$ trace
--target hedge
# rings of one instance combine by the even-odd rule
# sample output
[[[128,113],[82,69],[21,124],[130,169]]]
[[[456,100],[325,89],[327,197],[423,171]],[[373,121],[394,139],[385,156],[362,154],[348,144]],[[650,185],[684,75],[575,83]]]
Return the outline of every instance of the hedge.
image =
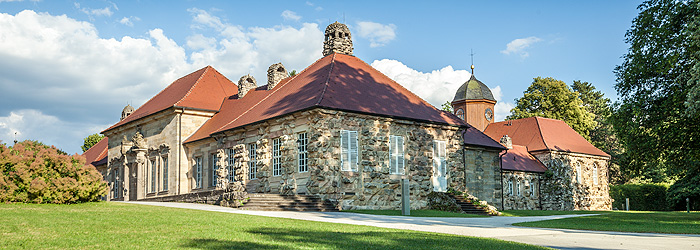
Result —
[[[625,199],[629,197],[630,210],[645,211],[661,211],[670,210],[667,201],[667,194],[668,186],[663,184],[623,184],[619,185],[611,186],[610,193],[611,198],[614,199],[613,207],[621,210],[625,210]]]

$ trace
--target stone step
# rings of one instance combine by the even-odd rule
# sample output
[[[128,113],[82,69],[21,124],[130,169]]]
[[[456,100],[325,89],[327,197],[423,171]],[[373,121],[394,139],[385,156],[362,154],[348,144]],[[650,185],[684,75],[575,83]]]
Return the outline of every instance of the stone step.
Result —
[[[281,211],[338,211],[334,205],[318,197],[309,195],[291,195],[269,194],[249,194],[248,196],[250,199],[246,201],[241,209],[250,210]]]
[[[447,194],[451,197],[452,197],[461,208],[463,212],[471,214],[485,215],[489,215],[487,210],[479,207],[474,204],[470,201],[458,196],[455,196],[451,194]]]

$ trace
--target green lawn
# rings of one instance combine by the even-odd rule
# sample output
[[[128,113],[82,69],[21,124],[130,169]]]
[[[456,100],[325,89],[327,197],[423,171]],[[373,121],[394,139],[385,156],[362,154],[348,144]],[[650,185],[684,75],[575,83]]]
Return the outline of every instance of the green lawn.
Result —
[[[513,224],[517,226],[570,229],[607,231],[634,232],[649,233],[691,234],[700,234],[700,212],[695,212],[691,213],[679,212],[619,211],[597,211],[600,215],[542,221],[521,223]],[[575,211],[575,213],[586,213],[583,211]],[[511,213],[518,215],[520,211]],[[573,214],[570,210],[567,214]]]
[[[487,216],[471,214],[458,213],[442,211],[432,210],[411,210],[409,216],[418,217],[489,217]],[[403,216],[402,215],[400,210],[345,210],[342,212],[347,212],[378,215]]]
[[[19,249],[165,249],[181,248],[200,249],[544,249],[539,247],[498,240],[362,226],[305,221],[193,210],[118,203],[99,202],[95,203],[67,205],[0,204],[0,248]]]

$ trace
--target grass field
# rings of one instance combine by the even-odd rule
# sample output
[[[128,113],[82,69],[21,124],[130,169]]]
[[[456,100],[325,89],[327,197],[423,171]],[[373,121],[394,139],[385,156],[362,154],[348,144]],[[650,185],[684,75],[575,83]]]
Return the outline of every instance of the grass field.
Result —
[[[471,214],[458,213],[441,211],[433,210],[411,210],[409,216],[418,217],[488,217],[486,216]],[[346,210],[342,212],[349,212],[366,214],[383,215],[398,216],[402,216],[401,211],[399,210]]]
[[[692,234],[700,234],[700,212],[695,212],[691,213],[679,212],[619,211],[600,211],[596,212],[584,211],[578,211],[563,213],[555,213],[561,211],[538,211],[540,214],[530,211],[526,212],[520,211],[507,211],[510,215],[529,214],[545,215],[566,214],[574,214],[597,213],[601,215],[531,222],[513,224],[517,226],[571,229],[606,231],[635,232],[646,233]],[[549,214],[543,212],[553,212]]]
[[[169,249],[179,248],[200,249],[543,249],[539,247],[499,240],[361,226],[264,217],[120,203],[101,202],[71,205],[0,204],[0,248],[17,249]]]

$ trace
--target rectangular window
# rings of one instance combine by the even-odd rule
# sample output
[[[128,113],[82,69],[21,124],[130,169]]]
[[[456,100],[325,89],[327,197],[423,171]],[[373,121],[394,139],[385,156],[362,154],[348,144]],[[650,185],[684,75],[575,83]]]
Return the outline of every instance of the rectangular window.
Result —
[[[442,141],[434,140],[433,143],[433,168],[434,170],[433,175],[442,177],[446,176],[447,165],[446,160],[446,142]]]
[[[598,177],[599,179],[598,172],[598,168],[597,164],[594,163],[593,168],[593,183],[594,185],[598,185]]]
[[[211,180],[211,187],[216,187],[217,181],[217,175],[216,171],[218,168],[216,163],[218,159],[216,153],[214,153],[210,155],[210,164],[211,176],[210,174]]]
[[[202,188],[202,159],[201,157],[197,157],[196,159],[195,157],[195,175],[194,173],[195,181],[195,188]]]
[[[156,166],[155,158],[151,158],[153,159],[149,159],[149,162],[151,171],[150,184],[150,188],[149,192],[156,192],[157,174],[157,164]]]
[[[274,140],[273,138],[272,157],[272,164],[273,176],[279,176],[282,174],[281,167],[281,138],[275,138]]]
[[[235,156],[234,158],[235,152],[233,148],[229,148],[231,149],[227,149],[228,153],[227,155],[228,157],[227,161],[228,167],[227,165],[228,174],[228,178],[229,182],[234,182],[235,180]]]
[[[535,194],[535,181],[530,181],[529,184],[530,190],[530,194],[531,196]]]
[[[516,183],[516,186],[517,196],[521,196],[521,182],[519,179]]]
[[[247,146],[249,147],[248,151],[249,155],[249,160],[248,164],[249,170],[249,178],[250,180],[257,179],[257,144],[255,143],[251,143]]]
[[[168,189],[168,158],[167,156],[163,156],[162,159],[162,176],[163,174],[162,181],[162,191],[167,191]]]
[[[509,195],[513,195],[513,184],[512,180],[509,180],[508,183],[508,193]]]
[[[299,132],[297,141],[298,151],[298,172],[306,172],[308,171],[307,162],[307,144],[308,142],[307,133],[300,133]]]
[[[341,130],[341,171],[358,171],[358,144],[357,131]]]
[[[405,174],[404,159],[404,139],[402,136],[398,136],[390,135],[390,149],[391,153],[390,166],[390,173],[393,174],[401,174],[401,175]]]
[[[119,173],[119,169],[117,168],[116,167],[113,171],[113,198],[119,198],[120,196],[120,185],[119,180],[120,182]]]
[[[581,184],[582,182],[582,169],[581,164],[580,162],[576,162],[576,179],[577,183]]]

